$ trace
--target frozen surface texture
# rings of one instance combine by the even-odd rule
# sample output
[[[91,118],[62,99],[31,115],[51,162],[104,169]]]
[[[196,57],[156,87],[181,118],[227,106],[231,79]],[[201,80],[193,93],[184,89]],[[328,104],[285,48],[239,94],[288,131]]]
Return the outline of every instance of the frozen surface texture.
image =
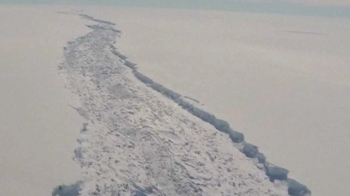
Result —
[[[69,43],[65,50],[65,61],[59,68],[60,72],[67,80],[67,87],[79,97],[81,104],[80,108],[88,124],[78,140],[80,146],[76,152],[75,160],[81,165],[84,184],[81,195],[184,195],[216,195],[271,196],[288,195],[286,186],[282,183],[272,183],[262,170],[258,169],[254,160],[248,158],[235,147],[227,134],[217,131],[214,127],[191,115],[171,100],[156,92],[140,81],[133,74],[134,69],[124,65],[125,61],[114,54],[110,46],[121,33],[110,24],[101,21],[98,25],[90,25],[92,32]],[[145,76],[143,80],[151,80]]]

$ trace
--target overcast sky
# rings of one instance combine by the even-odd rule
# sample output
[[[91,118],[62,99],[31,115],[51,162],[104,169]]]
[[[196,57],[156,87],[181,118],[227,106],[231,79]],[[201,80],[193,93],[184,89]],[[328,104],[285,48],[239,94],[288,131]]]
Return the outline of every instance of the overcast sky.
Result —
[[[307,15],[329,17],[341,17],[350,18],[350,0],[58,0],[0,0],[0,3],[14,3],[37,4],[73,4],[96,5],[121,6],[146,7],[157,7],[178,8],[195,9],[218,10],[225,10],[239,12],[277,13],[280,14]]]
[[[350,6],[350,0],[286,0],[292,2],[292,3],[296,3],[305,5],[320,6]]]
[[[210,0],[208,1],[217,2],[221,2],[219,1],[226,2],[245,2],[266,3],[283,3],[283,2],[299,4],[305,5],[320,6],[349,6],[350,8],[350,0]],[[53,0],[0,0],[0,4],[2,2],[11,3],[12,2],[19,3],[17,2],[40,3],[55,2],[59,2],[61,1]],[[113,2],[124,2],[127,0],[68,0],[63,0],[63,2],[85,2],[90,3],[94,2],[98,4],[98,3]],[[129,1],[141,3],[144,2],[157,2],[155,1],[171,2],[168,0],[129,0]],[[186,0],[189,1],[200,3],[202,1],[198,0]],[[184,0],[176,0],[180,2]],[[205,3],[208,0],[204,0]]]

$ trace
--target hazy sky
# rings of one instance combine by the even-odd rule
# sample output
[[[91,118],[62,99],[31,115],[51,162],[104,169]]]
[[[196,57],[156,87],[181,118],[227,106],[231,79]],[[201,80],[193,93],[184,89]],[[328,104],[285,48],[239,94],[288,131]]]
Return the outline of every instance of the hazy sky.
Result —
[[[350,6],[350,1],[348,0],[286,0],[292,2],[292,3],[296,3],[305,5],[320,6]]]
[[[53,0],[0,0],[0,3],[41,4],[74,4],[97,5],[119,6],[148,7],[158,7],[196,9],[219,10],[226,10],[238,12],[258,12],[286,14],[319,16],[330,17],[343,17],[350,18],[350,0],[59,0],[61,1]]]

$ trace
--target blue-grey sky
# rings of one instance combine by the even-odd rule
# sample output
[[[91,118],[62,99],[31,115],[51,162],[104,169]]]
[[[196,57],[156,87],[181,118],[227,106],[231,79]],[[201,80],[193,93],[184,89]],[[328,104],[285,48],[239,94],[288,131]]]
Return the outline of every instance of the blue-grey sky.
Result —
[[[96,5],[121,6],[144,7],[156,7],[177,8],[194,9],[217,10],[222,10],[239,12],[276,13],[282,14],[305,15],[329,17],[343,17],[350,18],[350,0],[59,0],[61,1],[53,0],[0,0],[0,3],[31,4],[73,4]]]

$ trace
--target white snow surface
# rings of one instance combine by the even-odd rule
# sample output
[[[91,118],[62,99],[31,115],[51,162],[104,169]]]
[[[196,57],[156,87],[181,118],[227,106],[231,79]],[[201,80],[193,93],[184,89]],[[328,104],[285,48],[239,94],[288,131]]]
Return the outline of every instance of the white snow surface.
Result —
[[[81,104],[72,105],[85,119],[88,124],[78,140],[80,147],[75,150],[75,160],[81,165],[84,184],[81,195],[169,195],[202,195],[279,196],[287,195],[285,183],[271,183],[257,163],[245,157],[233,144],[227,135],[218,131],[213,127],[188,113],[171,100],[154,91],[136,79],[129,68],[109,50],[119,33],[110,25],[100,23],[92,27],[92,32],[69,43],[65,49],[65,60],[59,67],[60,72],[66,80],[67,87],[79,99]]]

